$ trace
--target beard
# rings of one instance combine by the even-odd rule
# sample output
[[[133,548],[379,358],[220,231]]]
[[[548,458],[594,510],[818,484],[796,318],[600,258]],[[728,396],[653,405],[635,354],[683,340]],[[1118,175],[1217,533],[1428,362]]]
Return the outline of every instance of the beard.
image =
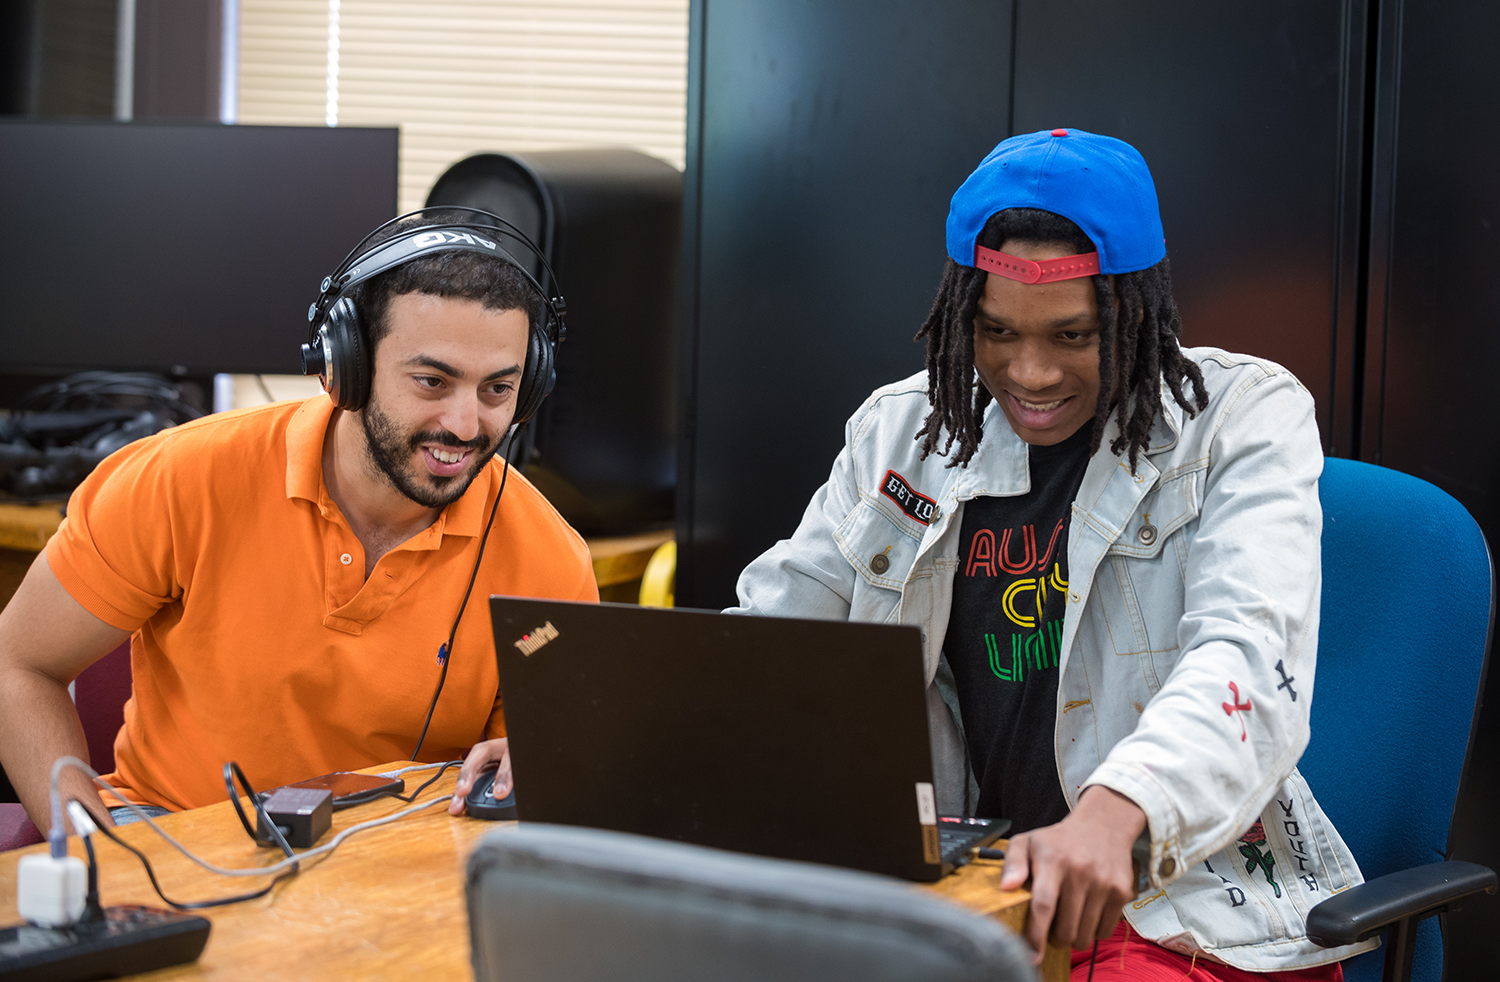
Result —
[[[426,431],[407,434],[372,399],[361,414],[367,459],[394,489],[413,502],[429,508],[443,508],[460,498],[498,450],[499,441],[480,436],[465,442],[448,431]],[[471,452],[470,466],[462,473],[451,476],[432,475],[413,462],[413,455],[419,454],[422,444],[441,444],[445,449]]]

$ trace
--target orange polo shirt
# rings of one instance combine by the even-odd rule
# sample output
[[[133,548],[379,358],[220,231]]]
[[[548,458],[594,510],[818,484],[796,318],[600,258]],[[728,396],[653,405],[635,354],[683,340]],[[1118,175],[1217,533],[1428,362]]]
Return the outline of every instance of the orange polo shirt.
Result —
[[[500,465],[493,462],[431,526],[380,558],[367,581],[362,547],[324,485],[320,456],[334,404],[321,396],[208,417],[131,444],[106,459],[73,494],[65,521],[46,549],[51,568],[73,598],[108,624],[134,632],[131,649],[133,690],[115,746],[117,770],[109,778],[132,801],[180,810],[225,800],[222,765],[235,759],[258,789],[410,757],[440,675],[439,654],[459,607],[500,482]],[[457,637],[446,681],[420,756],[425,762],[460,758],[475,741],[505,735],[487,598],[490,593],[594,601],[597,591],[587,546],[530,483],[512,470]]]

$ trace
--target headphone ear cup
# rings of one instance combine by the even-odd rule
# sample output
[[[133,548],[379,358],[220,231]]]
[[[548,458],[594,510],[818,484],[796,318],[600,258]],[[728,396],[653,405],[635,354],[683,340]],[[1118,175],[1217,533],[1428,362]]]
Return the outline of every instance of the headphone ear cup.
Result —
[[[553,390],[556,380],[554,348],[544,325],[529,331],[527,359],[522,379],[517,392],[517,406],[512,425],[519,425],[534,417],[545,397]]]
[[[324,385],[335,403],[342,409],[357,411],[365,408],[370,396],[371,367],[368,347],[355,305],[349,297],[339,299],[328,312],[324,329],[327,333],[329,356],[324,378]]]

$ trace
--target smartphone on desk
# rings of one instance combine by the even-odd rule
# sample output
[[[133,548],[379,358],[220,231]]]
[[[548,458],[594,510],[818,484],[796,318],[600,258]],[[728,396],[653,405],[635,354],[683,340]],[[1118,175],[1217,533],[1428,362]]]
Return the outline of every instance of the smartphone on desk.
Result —
[[[334,810],[354,806],[385,796],[399,794],[405,789],[404,779],[351,772],[334,772],[287,785],[283,787],[329,790],[333,796],[331,804]],[[280,788],[259,793],[263,801]]]

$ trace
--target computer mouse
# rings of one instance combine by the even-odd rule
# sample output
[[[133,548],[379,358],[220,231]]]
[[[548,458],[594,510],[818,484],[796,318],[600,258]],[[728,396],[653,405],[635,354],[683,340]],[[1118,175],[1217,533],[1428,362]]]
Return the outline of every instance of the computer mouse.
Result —
[[[482,772],[473,785],[465,798],[465,805],[468,814],[474,817],[487,820],[516,820],[518,816],[514,788],[506,798],[497,801],[493,796],[493,784],[498,768],[489,768]]]

